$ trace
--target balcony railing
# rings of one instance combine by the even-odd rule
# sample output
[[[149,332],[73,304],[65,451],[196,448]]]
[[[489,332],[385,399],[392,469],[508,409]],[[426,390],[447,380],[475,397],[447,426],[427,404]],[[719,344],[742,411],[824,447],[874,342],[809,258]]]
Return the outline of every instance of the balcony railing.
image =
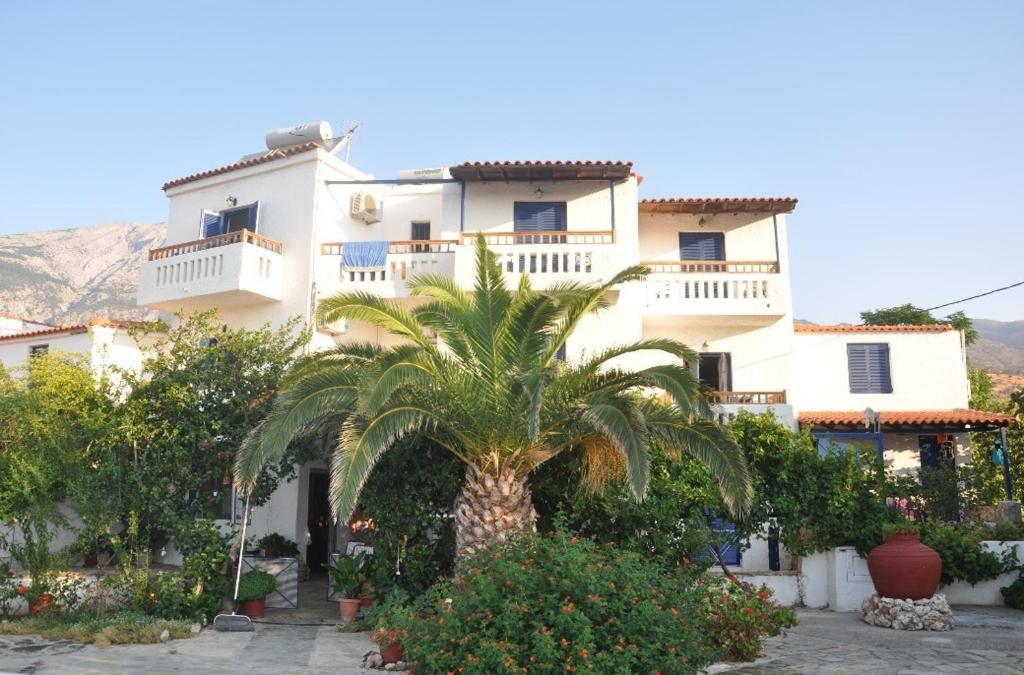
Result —
[[[459,242],[455,240],[398,240],[388,242],[388,254],[419,253],[453,253]],[[344,242],[330,242],[321,244],[321,255],[342,255]]]
[[[266,237],[247,230],[239,230],[221,235],[187,242],[150,250],[148,260],[153,261],[239,243],[248,243],[278,254],[282,253],[283,248],[281,243]]]
[[[679,260],[677,261],[647,261],[640,263],[650,268],[655,273],[678,273],[682,274],[693,273],[778,273],[778,261],[726,261],[704,260]]]
[[[615,244],[615,230],[606,231],[552,231],[530,232],[464,232],[460,234],[460,244],[473,244],[478,234],[482,234],[488,246],[527,245],[590,244]]]
[[[711,404],[731,405],[761,405],[786,404],[786,391],[764,392],[711,391],[705,393]]]

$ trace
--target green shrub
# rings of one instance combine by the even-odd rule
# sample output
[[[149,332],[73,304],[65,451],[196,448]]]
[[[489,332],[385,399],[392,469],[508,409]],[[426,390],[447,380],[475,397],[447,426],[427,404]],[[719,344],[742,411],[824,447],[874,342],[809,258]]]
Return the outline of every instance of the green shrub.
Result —
[[[526,536],[513,546],[481,552],[469,561],[460,583],[441,582],[419,599],[418,612],[396,619],[394,628],[406,635],[401,643],[415,672],[453,672],[496,673],[587,671],[602,673],[696,673],[712,663],[719,653],[706,636],[701,611],[701,594],[692,580],[637,554],[558,532],[545,536]]]
[[[297,544],[278,533],[270,533],[262,537],[258,542],[258,548],[263,549],[264,553],[267,557],[299,557],[299,548]]]
[[[149,644],[162,642],[160,637],[164,630],[168,630],[171,640],[191,637],[190,624],[183,621],[169,621],[134,612],[125,612],[99,618],[90,613],[77,612],[73,613],[48,612],[35,616],[22,618],[17,621],[0,623],[0,634],[17,635],[37,634],[52,639],[64,639],[104,646],[115,644]]]
[[[1002,587],[1000,591],[1003,597],[1005,606],[1020,610],[1024,610],[1024,573],[1021,573],[1015,581],[1006,587]]]
[[[921,530],[919,525],[909,521],[904,522],[887,523],[882,526],[883,539],[887,538],[892,535],[918,534]]]
[[[238,601],[253,600],[266,597],[276,589],[277,585],[276,577],[266,572],[257,570],[248,572],[242,574],[239,580],[238,591]]]
[[[795,612],[790,608],[774,604],[772,591],[766,586],[758,588],[738,582],[734,577],[726,578],[710,575],[701,581],[704,592],[704,611],[707,621],[709,634],[725,658],[736,661],[751,660],[760,654],[765,639],[779,634],[783,629],[795,626],[797,622]]]
[[[1000,554],[984,549],[980,543],[991,535],[991,528],[968,523],[962,524],[950,524],[938,522],[929,522],[922,530],[922,542],[936,550],[942,559],[942,569],[941,584],[947,585],[957,581],[966,581],[973,585],[980,581],[993,579],[1016,568],[1019,563],[1015,549],[1009,549]]]

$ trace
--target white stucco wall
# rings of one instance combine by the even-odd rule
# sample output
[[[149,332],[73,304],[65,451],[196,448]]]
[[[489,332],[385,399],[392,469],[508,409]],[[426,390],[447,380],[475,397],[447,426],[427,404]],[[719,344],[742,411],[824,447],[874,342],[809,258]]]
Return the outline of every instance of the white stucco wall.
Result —
[[[825,332],[795,332],[793,344],[795,374],[791,401],[798,410],[858,411],[870,407],[877,411],[898,410],[936,410],[968,407],[970,393],[961,334],[952,330],[939,333],[905,332]],[[883,343],[889,346],[892,394],[850,394],[847,360],[847,345],[855,343]]]

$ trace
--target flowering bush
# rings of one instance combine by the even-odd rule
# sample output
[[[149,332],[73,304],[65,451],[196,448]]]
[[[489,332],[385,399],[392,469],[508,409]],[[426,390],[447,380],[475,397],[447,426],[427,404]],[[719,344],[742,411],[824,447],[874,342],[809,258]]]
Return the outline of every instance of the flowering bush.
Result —
[[[531,536],[503,549],[483,551],[471,560],[460,583],[441,582],[420,598],[417,611],[395,621],[393,628],[402,631],[404,652],[415,672],[517,673],[527,671],[622,673],[690,673],[700,671],[716,659],[717,651],[704,634],[699,587],[683,572],[666,569],[643,556],[558,532],[544,537]]]
[[[777,635],[785,628],[795,626],[797,622],[795,614],[791,608],[778,606],[774,603],[772,591],[766,586],[758,588],[738,581],[732,576],[726,578],[710,575],[697,581],[703,590],[703,612],[708,625],[709,635],[720,651],[723,658],[739,661],[752,659],[759,655],[765,638]]]

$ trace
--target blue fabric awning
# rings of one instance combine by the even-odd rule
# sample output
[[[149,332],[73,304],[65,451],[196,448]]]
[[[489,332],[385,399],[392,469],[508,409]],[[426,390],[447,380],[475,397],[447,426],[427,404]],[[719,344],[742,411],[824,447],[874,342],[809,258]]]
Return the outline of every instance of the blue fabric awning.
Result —
[[[385,268],[388,250],[388,241],[371,241],[369,242],[345,242],[342,247],[342,262],[345,269],[354,271],[367,270],[379,270]]]

